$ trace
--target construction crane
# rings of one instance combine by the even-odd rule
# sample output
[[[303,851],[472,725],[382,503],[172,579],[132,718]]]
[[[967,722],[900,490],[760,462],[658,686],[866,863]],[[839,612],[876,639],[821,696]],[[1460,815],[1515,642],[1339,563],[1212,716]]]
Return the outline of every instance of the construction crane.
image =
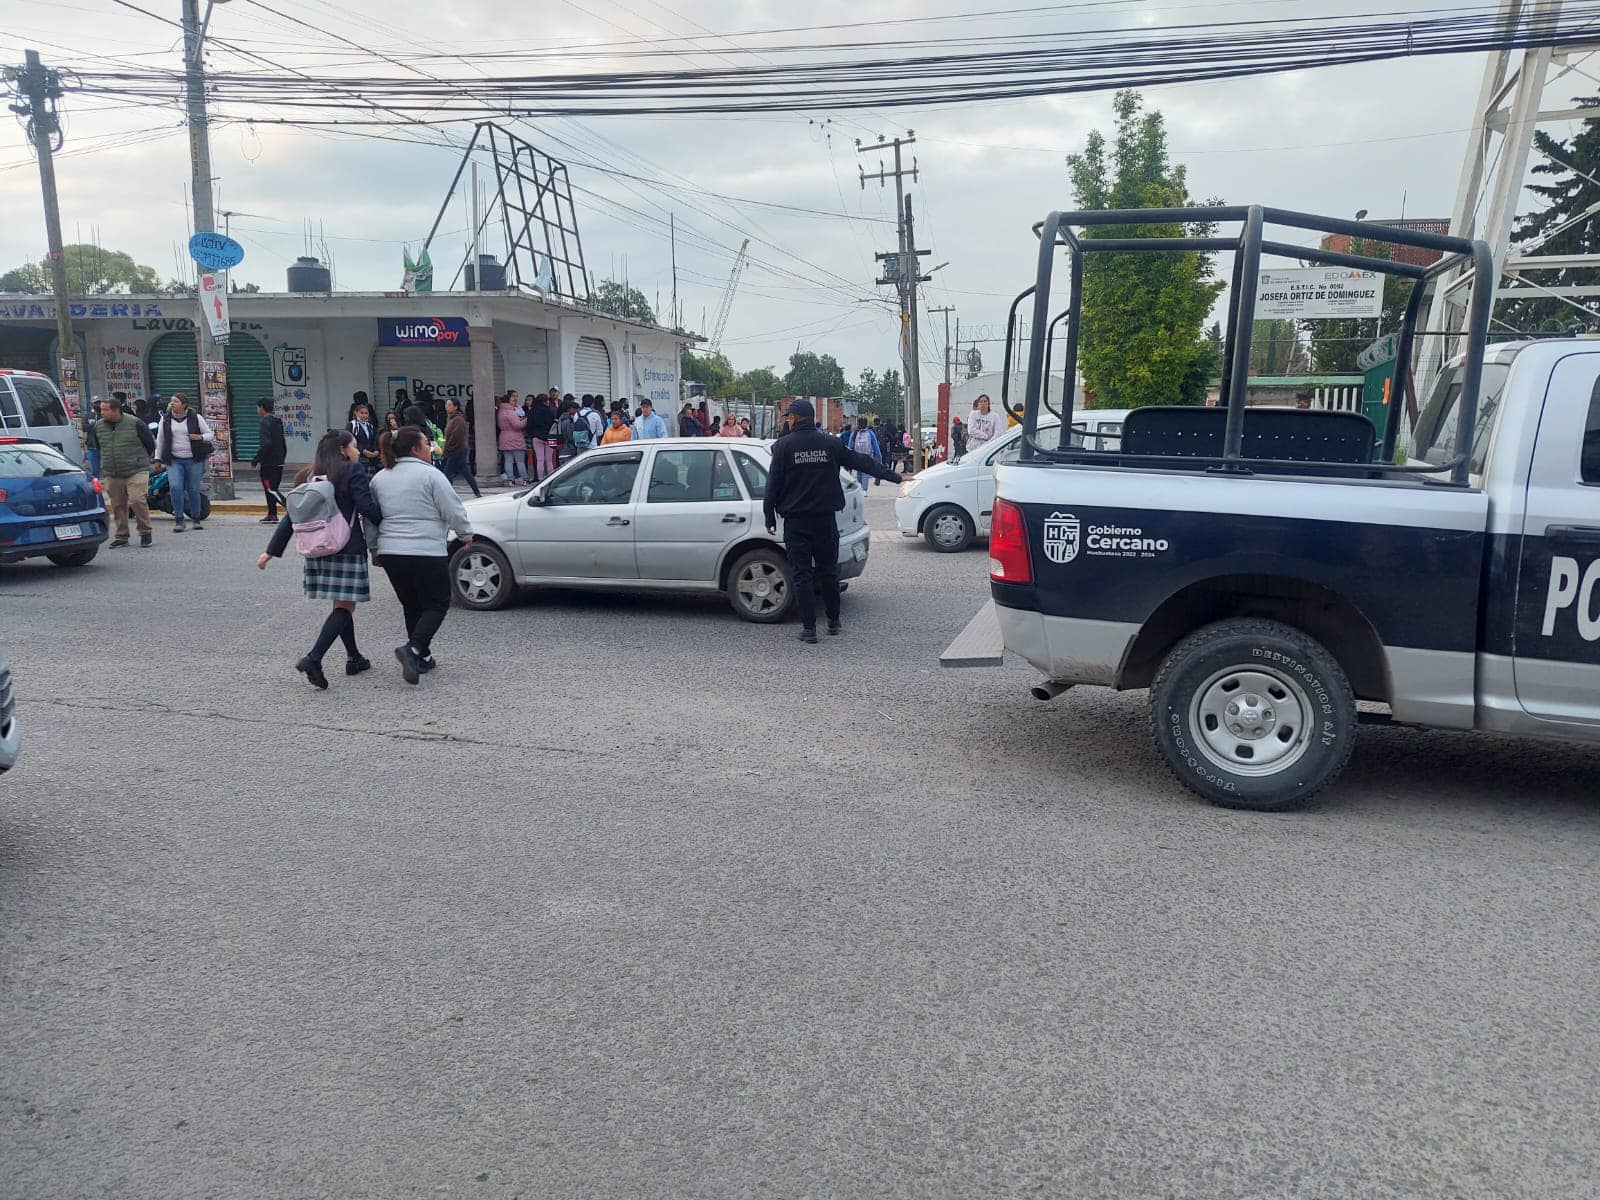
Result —
[[[709,347],[710,354],[720,353],[720,346],[740,278],[748,260],[747,254],[750,238],[744,238],[732,268],[726,288],[721,301]]]

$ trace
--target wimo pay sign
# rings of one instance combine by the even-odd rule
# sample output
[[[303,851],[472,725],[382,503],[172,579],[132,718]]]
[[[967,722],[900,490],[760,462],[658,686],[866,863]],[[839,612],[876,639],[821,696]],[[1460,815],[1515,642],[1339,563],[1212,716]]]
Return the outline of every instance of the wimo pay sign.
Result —
[[[1263,271],[1259,273],[1255,319],[1319,319],[1342,318],[1372,319],[1381,316],[1383,300],[1383,277],[1377,272],[1328,267]]]

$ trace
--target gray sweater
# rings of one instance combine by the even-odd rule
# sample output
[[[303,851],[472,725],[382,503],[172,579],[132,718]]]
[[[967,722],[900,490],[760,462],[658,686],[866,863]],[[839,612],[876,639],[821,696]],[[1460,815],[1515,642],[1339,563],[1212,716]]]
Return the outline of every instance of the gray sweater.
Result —
[[[447,553],[448,532],[453,531],[462,539],[470,538],[472,530],[464,505],[451,484],[440,470],[415,458],[402,458],[392,468],[381,471],[371,480],[371,489],[382,512],[382,521],[375,532],[369,527],[369,541],[377,554],[444,557]]]

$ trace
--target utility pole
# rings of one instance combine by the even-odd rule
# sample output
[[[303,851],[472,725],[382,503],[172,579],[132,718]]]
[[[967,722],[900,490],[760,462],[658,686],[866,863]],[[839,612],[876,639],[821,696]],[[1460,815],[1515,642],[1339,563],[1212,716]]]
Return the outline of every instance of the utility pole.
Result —
[[[944,382],[949,385],[952,381],[952,344],[950,338],[950,321],[949,314],[955,311],[952,305],[927,309],[929,316],[943,314],[945,318],[944,325]]]
[[[199,0],[182,0],[182,12],[186,81],[186,105],[191,161],[191,183],[194,232],[214,232],[213,191],[202,54],[204,27],[199,10]],[[196,325],[200,362],[217,360],[217,346],[207,321],[200,319]],[[205,16],[208,24],[211,6],[208,2]]]
[[[905,175],[917,180],[919,174],[916,158],[908,171],[903,167],[902,148],[915,143],[914,130],[908,130],[905,137],[888,141],[880,137],[876,144],[863,145],[857,140],[858,154],[893,150],[895,164],[892,173],[882,167],[872,176],[858,167],[862,189],[868,180],[877,180],[882,186],[890,177],[895,181],[898,236],[897,252],[875,254],[875,259],[885,262],[885,277],[877,281],[881,286],[896,286],[899,295],[901,316],[901,347],[905,385],[905,422],[912,439],[912,464],[914,470],[920,470],[924,459],[921,435],[921,408],[916,301],[917,284],[929,278],[920,274],[918,258],[929,251],[915,249],[910,200],[905,196],[903,182]]]
[[[203,55],[204,38],[216,0],[207,0],[203,19],[199,9],[199,0],[182,0],[182,23],[185,65],[185,104],[190,146],[193,223],[195,233],[215,233],[213,182],[206,103]],[[225,362],[222,346],[229,339],[225,329],[220,343],[212,331],[206,310],[208,299],[197,275],[197,318],[196,323],[198,396],[192,398],[196,408],[223,433],[218,445],[233,446],[228,400],[222,398],[219,409],[207,410],[207,362]],[[224,467],[214,474],[213,488],[218,496],[227,500],[233,496],[231,469]],[[227,272],[218,272],[219,305],[226,303]]]
[[[38,51],[26,50],[24,67],[7,69],[6,74],[15,84],[22,99],[11,105],[12,111],[28,119],[28,129],[38,158],[53,290],[57,309],[58,359],[71,360],[76,371],[77,352],[71,317],[71,309],[52,152],[60,148],[62,137],[56,103],[63,91],[56,71],[44,69]],[[78,376],[80,389],[83,375],[79,372]]]

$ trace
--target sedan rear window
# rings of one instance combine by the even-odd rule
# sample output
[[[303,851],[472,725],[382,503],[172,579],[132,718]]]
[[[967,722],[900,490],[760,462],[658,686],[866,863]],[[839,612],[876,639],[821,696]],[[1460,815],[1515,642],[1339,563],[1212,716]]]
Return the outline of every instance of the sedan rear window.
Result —
[[[37,478],[51,474],[76,473],[77,468],[53,450],[42,446],[12,444],[0,446],[0,479]]]

